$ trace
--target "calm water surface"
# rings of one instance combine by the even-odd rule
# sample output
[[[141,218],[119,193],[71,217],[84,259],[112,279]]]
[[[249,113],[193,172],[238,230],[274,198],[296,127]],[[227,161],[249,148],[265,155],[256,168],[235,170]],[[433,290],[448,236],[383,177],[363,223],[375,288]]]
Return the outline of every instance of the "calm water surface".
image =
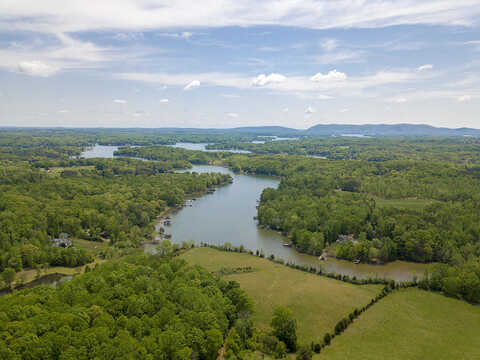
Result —
[[[219,245],[229,242],[235,246],[243,245],[246,249],[257,250],[262,250],[267,256],[271,254],[288,262],[305,265],[311,265],[322,268],[328,272],[333,272],[361,278],[372,277],[386,277],[401,281],[411,280],[414,275],[421,277],[424,271],[425,265],[398,261],[383,265],[353,264],[352,262],[331,258],[326,261],[321,261],[316,257],[299,253],[295,249],[283,246],[286,238],[277,232],[260,228],[254,218],[257,212],[256,208],[257,202],[263,189],[270,187],[276,188],[280,180],[273,178],[235,174],[224,167],[212,166],[194,166],[190,171],[201,172],[218,172],[230,174],[235,179],[233,183],[217,189],[215,193],[202,196],[191,202],[192,206],[187,206],[171,215],[171,226],[165,226],[165,232],[172,234],[172,242],[179,243],[192,240],[197,244],[204,243]]]
[[[183,142],[179,142],[173,145],[168,145],[168,146],[190,150],[194,150],[208,152],[221,152],[242,153],[251,153],[250,151],[244,150],[238,150],[234,149],[224,150],[210,149],[206,149],[206,146],[210,144],[208,143],[193,143]]]
[[[204,243],[219,245],[229,242],[235,246],[243,245],[246,249],[257,250],[262,250],[267,256],[271,254],[288,261],[298,264],[321,267],[328,272],[334,272],[360,278],[374,276],[390,278],[401,281],[411,280],[414,275],[422,277],[425,268],[424,264],[411,263],[398,261],[383,265],[353,264],[352,262],[330,258],[326,261],[321,261],[316,257],[299,253],[292,248],[282,246],[287,239],[277,232],[260,228],[255,220],[257,202],[263,190],[268,187],[276,188],[280,181],[275,178],[235,174],[226,168],[217,166],[195,166],[187,171],[194,171],[199,173],[210,172],[228,173],[234,178],[234,183],[217,189],[215,193],[202,196],[193,201],[191,207],[186,207],[170,215],[172,219],[172,226],[165,226],[165,231],[172,234],[172,242],[179,243],[192,240],[197,244]],[[113,152],[119,147],[97,145],[81,154],[85,157],[113,157]],[[183,143],[188,149],[201,150],[202,144]],[[150,246],[145,250],[152,251]],[[178,148],[182,143],[177,143]]]
[[[118,148],[117,146],[110,146],[98,145],[98,144],[93,147],[86,149],[80,156],[80,157],[85,158],[113,158],[114,156],[114,152],[119,149]]]

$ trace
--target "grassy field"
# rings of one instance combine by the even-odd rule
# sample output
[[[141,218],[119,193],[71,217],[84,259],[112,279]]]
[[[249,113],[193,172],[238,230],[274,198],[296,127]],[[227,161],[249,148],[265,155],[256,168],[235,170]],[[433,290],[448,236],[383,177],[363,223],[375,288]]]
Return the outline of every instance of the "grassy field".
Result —
[[[83,249],[89,252],[94,256],[96,256],[103,250],[108,247],[108,243],[104,242],[100,242],[90,241],[82,239],[73,239],[73,243],[74,247],[79,249]]]
[[[441,295],[416,289],[409,289],[396,292],[384,298],[363,314],[340,336],[334,339],[331,346],[324,349],[321,354],[316,356],[315,360],[356,359],[360,360],[391,359],[407,360],[414,359],[431,360],[464,359],[480,359],[480,307],[470,305],[461,301],[445,297]]]
[[[278,306],[285,306],[293,310],[298,323],[298,334],[300,342],[308,342],[322,339],[325,333],[332,330],[337,322],[357,307],[365,305],[380,291],[381,287],[376,285],[358,286],[292,269],[252,255],[229,252],[224,252],[209,248],[195,248],[184,253],[182,257],[191,263],[200,265],[211,271],[217,271],[222,268],[253,267],[253,272],[228,275],[224,278],[238,281],[255,303],[255,313],[254,318],[259,328],[268,328],[274,308]]]

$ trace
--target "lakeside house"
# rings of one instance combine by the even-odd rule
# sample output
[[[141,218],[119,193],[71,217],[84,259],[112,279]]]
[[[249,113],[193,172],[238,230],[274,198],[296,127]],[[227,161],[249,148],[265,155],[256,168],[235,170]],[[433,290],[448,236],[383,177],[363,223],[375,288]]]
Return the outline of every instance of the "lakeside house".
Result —
[[[69,238],[69,234],[63,232],[61,233],[60,233],[58,238],[56,238],[52,239],[52,245],[58,247],[68,248],[73,246],[72,242]]]

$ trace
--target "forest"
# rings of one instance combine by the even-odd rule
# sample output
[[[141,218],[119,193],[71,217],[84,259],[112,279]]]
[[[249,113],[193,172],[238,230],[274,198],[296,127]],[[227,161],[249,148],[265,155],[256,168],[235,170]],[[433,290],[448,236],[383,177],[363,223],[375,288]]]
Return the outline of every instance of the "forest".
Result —
[[[258,221],[262,226],[281,231],[290,238],[297,250],[319,256],[324,252],[339,258],[374,263],[383,263],[396,260],[444,263],[444,267],[435,268],[427,275],[424,286],[438,291],[450,286],[449,292],[473,302],[480,302],[480,200],[479,196],[480,186],[479,168],[475,165],[460,165],[455,163],[426,161],[386,161],[381,163],[362,161],[331,161],[289,156],[257,156],[239,155],[228,160],[228,164],[235,170],[249,173],[282,176],[278,189],[264,189],[258,211]]]
[[[103,145],[134,146],[172,145],[178,142],[201,143],[249,142],[263,138],[253,134],[224,131],[211,135],[204,131],[193,131],[185,132],[180,129],[171,131],[156,129],[67,129],[61,128],[53,129],[8,128],[0,130],[0,160],[25,160],[30,161],[39,158],[61,159],[79,155],[84,148],[98,144]]]
[[[31,163],[19,162],[8,162],[0,164],[0,272],[12,269],[17,271],[42,265],[75,267],[92,261],[92,256],[81,249],[52,247],[52,239],[57,238],[63,233],[70,237],[94,241],[106,241],[111,245],[121,248],[137,246],[141,243],[152,239],[156,217],[166,209],[182,204],[186,196],[202,193],[208,189],[231,181],[230,175],[175,173],[170,171],[177,162],[148,162],[132,159],[79,159],[57,160],[45,159]],[[187,161],[184,166],[192,166]]]
[[[142,244],[153,241],[158,216],[183,204],[186,198],[200,195],[232,181],[230,174],[178,172],[199,164],[212,164],[225,166],[238,173],[273,176],[281,179],[278,188],[266,188],[261,195],[256,216],[259,226],[283,233],[298,251],[317,256],[326,255],[352,261],[381,264],[397,260],[432,263],[422,278],[411,285],[476,304],[480,303],[480,183],[479,144],[476,138],[424,138],[406,139],[306,138],[273,141],[270,136],[242,134],[166,133],[129,130],[20,130],[0,132],[0,288],[11,288],[20,273],[47,268],[69,267],[85,273],[60,284],[55,288],[42,286],[13,292],[0,298],[0,359],[215,359],[220,349],[225,359],[253,359],[259,354],[281,359],[296,351],[298,359],[310,359],[313,353],[330,344],[331,339],[317,339],[311,346],[296,338],[296,314],[287,308],[275,308],[266,328],[256,328],[251,319],[255,310],[250,299],[236,283],[179,260],[177,256],[191,246],[161,242],[154,256],[139,255]],[[246,148],[251,154],[194,151],[168,146],[180,141],[210,143],[209,148]],[[95,144],[112,144],[119,146],[114,158],[80,158],[82,151]],[[353,316],[338,323],[339,334],[360,314],[351,309]],[[58,238],[72,240],[73,246],[53,246]],[[87,243],[91,248],[76,245]]]
[[[165,146],[143,146],[141,147],[122,147],[114,153],[115,156],[122,157],[120,156],[139,158],[158,161],[163,161],[174,162],[174,164],[178,164],[177,167],[188,167],[187,163],[194,164],[207,164],[220,160],[223,154],[211,153],[200,151],[195,151]]]
[[[207,146],[208,149],[232,149],[247,150],[257,154],[284,154],[309,156],[334,160],[362,160],[372,162],[380,162],[392,160],[444,161],[459,163],[476,164],[480,163],[480,141],[478,137],[412,138],[381,138],[329,137],[303,137],[279,141],[268,137],[262,137],[263,142],[245,142],[235,141],[216,143]]]
[[[244,329],[247,333],[251,331],[248,318],[252,310],[252,303],[236,283],[223,281],[199,267],[187,266],[185,261],[159,256],[135,256],[102,265],[55,288],[42,286],[26,290],[0,298],[0,358],[13,360],[26,359],[48,359],[73,360],[102,359],[197,359],[214,360],[231,328]]]

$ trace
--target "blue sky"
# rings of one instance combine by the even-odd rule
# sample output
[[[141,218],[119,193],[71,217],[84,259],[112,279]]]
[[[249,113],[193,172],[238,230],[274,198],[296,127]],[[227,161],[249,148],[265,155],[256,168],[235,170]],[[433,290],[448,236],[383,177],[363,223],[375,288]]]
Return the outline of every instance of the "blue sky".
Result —
[[[76,0],[3,0],[0,5],[0,126],[147,127],[227,127],[261,125],[277,125],[304,128],[320,123],[421,123],[450,127],[480,127],[480,0],[325,1],[303,0],[294,1],[208,0],[203,1],[105,0],[93,3]]]

